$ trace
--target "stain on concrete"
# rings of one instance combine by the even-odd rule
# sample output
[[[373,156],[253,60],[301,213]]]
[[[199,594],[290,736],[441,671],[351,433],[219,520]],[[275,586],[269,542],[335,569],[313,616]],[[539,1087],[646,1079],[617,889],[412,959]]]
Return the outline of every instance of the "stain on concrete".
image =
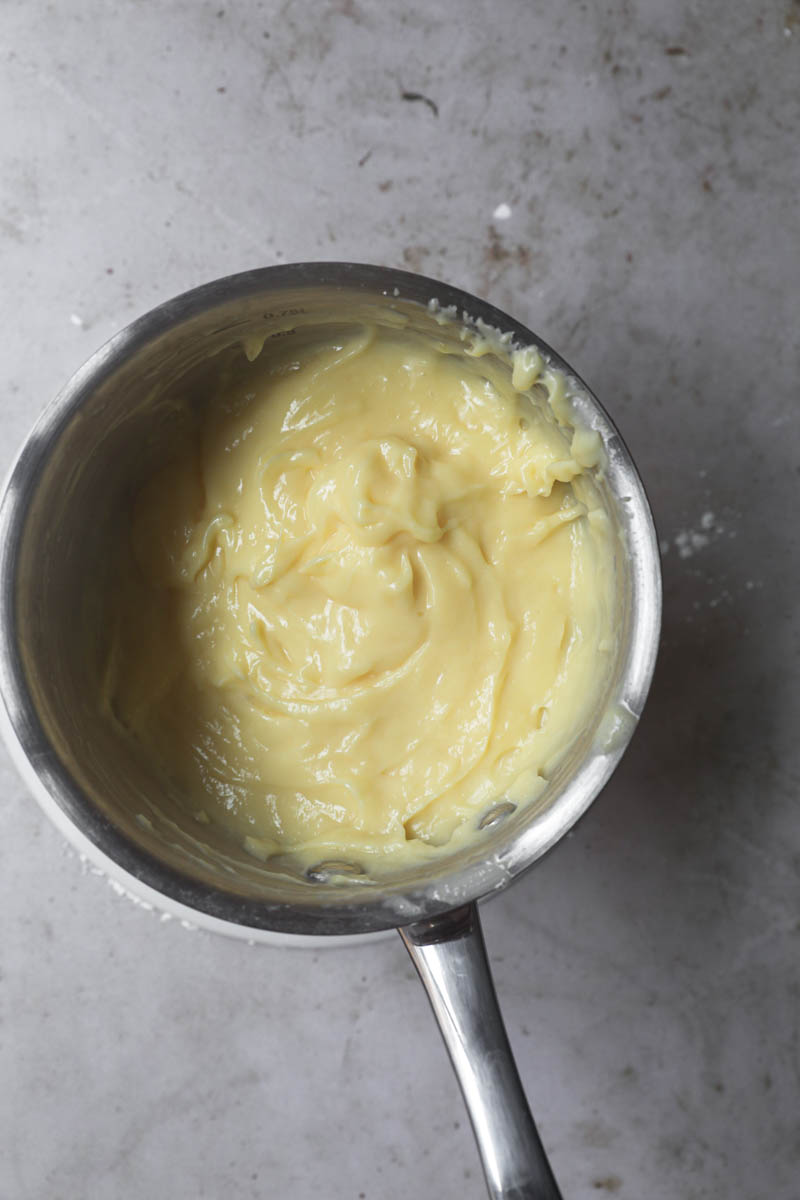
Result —
[[[593,1149],[607,1149],[620,1137],[619,1132],[603,1121],[597,1118],[577,1122],[576,1130],[582,1144]]]
[[[403,262],[413,271],[419,273],[424,273],[424,264],[430,254],[429,250],[425,245],[414,244],[405,247],[402,253]]]
[[[426,105],[430,109],[434,116],[438,118],[439,114],[439,108],[435,101],[421,93],[405,90],[401,92],[401,100],[408,102],[420,102]]]

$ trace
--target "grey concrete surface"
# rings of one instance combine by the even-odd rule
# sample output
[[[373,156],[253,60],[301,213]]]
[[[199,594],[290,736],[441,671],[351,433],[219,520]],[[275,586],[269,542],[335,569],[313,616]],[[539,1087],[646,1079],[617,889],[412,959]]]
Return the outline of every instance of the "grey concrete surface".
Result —
[[[800,8],[796,2],[609,0],[603,4],[509,0],[295,0],[278,3],[3,0],[0,6],[0,355],[3,470],[41,407],[88,354],[135,315],[193,284],[256,265],[316,258],[382,262],[437,276],[475,291],[528,322],[588,379],[622,428],[649,488],[663,544],[666,605],[662,655],[646,716],[621,769],[572,838],[485,911],[486,936],[520,1069],[567,1200],[614,1194],[625,1200],[796,1200],[800,1193],[800,842],[797,669],[800,241]],[[400,942],[317,953],[255,947],[187,930],[134,907],[82,866],[40,814],[3,754],[0,817],[1,895],[0,1196],[3,1200],[179,1200],[330,1196],[338,1200],[464,1199],[484,1195],[477,1157],[446,1057]]]

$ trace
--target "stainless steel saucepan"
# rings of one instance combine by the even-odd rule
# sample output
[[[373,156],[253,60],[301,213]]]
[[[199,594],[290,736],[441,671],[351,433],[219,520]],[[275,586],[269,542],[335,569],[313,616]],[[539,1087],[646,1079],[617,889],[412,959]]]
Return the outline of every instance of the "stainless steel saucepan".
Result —
[[[268,268],[224,278],[165,303],[117,334],[84,365],[39,419],[11,470],[0,505],[0,684],[5,705],[1,720],[12,755],[36,798],[73,844],[129,892],[202,926],[258,940],[274,934],[341,937],[398,927],[428,993],[464,1094],[492,1197],[553,1200],[559,1195],[520,1084],[489,974],[475,901],[507,886],[567,832],[606,783],[625,749],[642,709],[654,666],[660,623],[660,570],[651,513],[632,459],[604,410],[562,359],[522,325],[475,297],[420,275],[353,263],[307,263]],[[273,870],[209,833],[203,843],[185,808],[164,794],[153,764],[102,715],[96,697],[106,643],[104,600],[115,567],[110,549],[134,494],[171,439],[180,438],[184,419],[245,349],[312,330],[373,322],[405,326],[459,351],[459,327],[463,320],[488,324],[521,345],[535,344],[571,381],[571,402],[581,422],[600,432],[608,460],[598,483],[616,532],[616,649],[603,700],[551,777],[546,792],[526,807],[500,802],[484,816],[471,844],[432,865],[415,866],[379,882],[326,862],[305,875]]]

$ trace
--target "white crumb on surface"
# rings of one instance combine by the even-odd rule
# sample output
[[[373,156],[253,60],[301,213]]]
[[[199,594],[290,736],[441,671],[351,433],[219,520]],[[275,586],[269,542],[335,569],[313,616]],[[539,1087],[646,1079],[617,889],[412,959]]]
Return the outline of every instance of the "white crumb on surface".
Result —
[[[494,219],[499,220],[506,220],[510,218],[512,214],[512,209],[507,203],[502,202],[494,209],[493,214]]]
[[[678,533],[675,538],[675,544],[681,558],[688,558],[698,551],[705,548],[709,543],[710,540],[707,534],[706,534],[693,529],[689,530],[683,530]]]
[[[154,911],[153,905],[135,895],[123,886],[117,881],[109,877],[106,877],[107,882],[114,892],[119,896],[127,899],[137,906],[147,911]]]
[[[713,511],[709,510],[703,512],[694,526],[680,530],[674,537],[674,543],[680,558],[687,559],[710,545],[713,539],[721,535],[725,532],[724,526],[719,522]],[[662,553],[667,553],[663,542],[661,546]]]

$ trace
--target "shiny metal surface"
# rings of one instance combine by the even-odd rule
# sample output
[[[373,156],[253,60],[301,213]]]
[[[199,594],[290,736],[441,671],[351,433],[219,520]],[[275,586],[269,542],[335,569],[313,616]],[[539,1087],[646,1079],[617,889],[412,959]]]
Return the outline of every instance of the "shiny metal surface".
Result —
[[[477,907],[473,904],[440,917],[399,930],[426,990],[453,1065],[473,1127],[489,1191],[492,1200],[562,1200],[526,1100],[504,1026],[488,966]]]
[[[476,298],[419,275],[356,264],[311,264],[269,268],[223,279],[165,303],[118,334],[82,367],[37,422],[13,467],[0,506],[0,682],[7,712],[7,738],[39,796],[70,837],[133,892],[143,886],[211,921],[300,934],[344,934],[384,929],[432,917],[503,887],[544,853],[574,824],[612,773],[641,712],[654,664],[660,617],[660,580],[655,536],[644,492],[622,441],[602,408],[581,383],[577,404],[582,419],[601,431],[609,459],[604,485],[607,503],[619,529],[618,582],[618,652],[604,707],[554,775],[541,801],[483,829],[471,848],[378,884],[367,878],[310,879],[267,869],[228,845],[201,846],[146,761],[100,719],[94,699],[103,653],[103,592],[110,568],[106,547],[138,483],[152,466],[165,436],[180,436],[181,406],[209,385],[246,338],[287,337],[302,325],[321,321],[402,320],[439,338],[458,337],[428,309],[431,300],[511,334],[515,342],[538,344],[555,364],[575,378],[566,363],[519,323]],[[152,796],[159,796],[159,817],[153,818]]]
[[[635,728],[653,674],[660,622],[660,576],[655,534],[647,500],[627,450],[608,416],[565,362],[518,322],[472,296],[415,274],[355,264],[312,263],[270,268],[220,280],[165,303],[118,334],[83,366],[38,421],[12,469],[0,505],[0,685],[5,706],[2,728],[17,765],[47,813],[78,848],[128,891],[223,932],[348,935],[399,927],[429,994],[468,1105],[492,1196],[518,1200],[557,1200],[558,1193],[527,1106],[502,1025],[473,902],[504,887],[554,845],[580,817],[611,775]],[[285,337],[322,322],[399,321],[458,346],[458,327],[439,323],[437,312],[451,306],[470,321],[481,320],[522,344],[535,344],[576,383],[574,405],[583,423],[600,431],[609,459],[600,485],[617,532],[617,652],[603,704],[554,773],[540,802],[513,812],[503,805],[477,825],[475,842],[459,852],[381,881],[318,870],[303,878],[287,869],[270,870],[223,841],[200,843],[177,799],[166,794],[151,765],[100,716],[96,698],[104,647],[103,597],[112,569],[108,546],[139,483],[155,465],[164,442],[181,434],[181,412],[204,393],[246,340]]]

